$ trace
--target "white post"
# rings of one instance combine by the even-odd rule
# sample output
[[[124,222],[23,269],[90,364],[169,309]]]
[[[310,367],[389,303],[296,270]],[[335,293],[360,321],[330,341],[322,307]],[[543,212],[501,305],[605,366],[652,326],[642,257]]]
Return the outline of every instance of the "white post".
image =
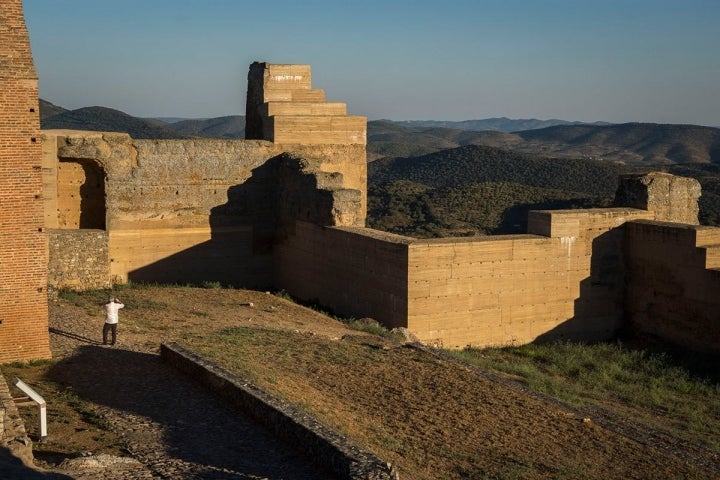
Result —
[[[40,427],[40,441],[44,441],[47,436],[46,404],[45,399],[32,389],[32,388],[16,377],[14,378],[13,384],[23,391],[31,399],[39,405]]]

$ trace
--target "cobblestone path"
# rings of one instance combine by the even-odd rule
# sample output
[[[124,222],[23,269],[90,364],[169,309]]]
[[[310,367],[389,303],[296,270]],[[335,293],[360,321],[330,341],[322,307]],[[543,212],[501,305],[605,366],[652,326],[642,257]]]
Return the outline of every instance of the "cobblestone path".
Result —
[[[85,337],[86,324],[55,310],[51,322],[51,343],[54,357],[60,359],[50,370],[51,379],[71,386],[80,398],[96,404],[103,418],[112,424],[123,439],[131,458],[94,456],[86,461],[81,458],[67,462],[66,469],[55,471],[62,476],[43,476],[38,478],[110,479],[127,480],[152,479],[244,479],[322,480],[334,478],[314,465],[312,460],[301,456],[276,440],[258,425],[204,391],[189,380],[162,363],[157,353],[149,351],[149,343],[137,344],[123,343],[123,338],[116,346],[103,346]]]

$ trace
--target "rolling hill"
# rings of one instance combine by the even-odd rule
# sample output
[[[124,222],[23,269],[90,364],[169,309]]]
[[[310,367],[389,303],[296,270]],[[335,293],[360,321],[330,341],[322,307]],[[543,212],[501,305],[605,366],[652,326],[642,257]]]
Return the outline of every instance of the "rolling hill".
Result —
[[[459,122],[425,121],[410,121],[398,122],[382,120],[368,122],[367,138],[368,161],[386,157],[413,157],[469,145],[483,145],[525,153],[559,157],[596,159],[631,165],[665,165],[695,163],[720,163],[720,129],[690,125],[632,123],[612,125],[582,124],[557,120],[512,120],[502,118]],[[70,111],[41,100],[40,108],[42,128],[61,128],[85,130],[126,132],[135,138],[183,138],[196,137],[219,138],[244,138],[244,117],[239,115],[197,120],[188,119],[173,122],[133,117],[122,112],[104,107],[88,107]],[[511,126],[531,128],[511,133],[503,131]],[[553,121],[563,124],[542,128],[537,128]],[[484,126],[490,130],[476,131]],[[448,128],[444,125],[463,128]]]
[[[537,129],[560,125],[587,125],[583,122],[554,119],[545,120],[531,119],[510,119],[506,117],[496,117],[492,118],[474,120],[454,121],[446,121],[428,120],[420,121],[414,120],[396,122],[402,125],[414,127],[428,127],[445,128],[476,131],[499,131],[508,133],[527,130]],[[607,122],[596,122],[588,125],[609,125]]]
[[[48,118],[68,111],[67,109],[55,105],[50,102],[40,99],[39,100],[40,117],[42,121]]]
[[[368,164],[368,225],[373,228],[415,237],[431,237],[521,233],[526,232],[528,211],[540,209],[559,209],[609,206],[614,195],[618,176],[625,171],[624,167],[612,163],[589,160],[544,158],[485,146],[469,145],[412,158],[384,158]]]
[[[452,149],[445,150],[414,158],[399,158],[378,160],[369,164],[368,171],[368,184],[381,184],[396,180],[408,180],[436,188],[455,187],[469,183],[509,181],[537,187],[587,193],[597,196],[612,196],[615,191],[618,175],[623,171],[620,166],[607,162],[577,159],[555,159],[539,157],[485,146],[471,145]]]
[[[104,107],[87,107],[63,112],[43,118],[43,109],[41,105],[41,129],[66,129],[113,132],[124,132],[137,139],[172,139],[189,138],[187,136],[164,127],[168,124],[158,120],[136,118],[120,111]]]
[[[192,137],[224,138],[233,139],[244,139],[245,120],[244,116],[235,115],[231,116],[218,117],[207,119],[191,119],[178,121],[170,123],[166,123],[163,127],[180,134]]]
[[[700,224],[720,226],[720,163],[704,163],[631,166],[597,160],[581,159],[546,158],[483,146],[469,145],[412,158],[384,158],[368,164],[368,225],[378,229],[415,237],[426,237],[518,233],[526,231],[527,215],[530,210],[603,207],[611,205],[620,175],[662,170],[672,174],[696,178],[702,185],[699,218]]]
[[[370,161],[385,157],[397,157],[427,154],[444,149],[470,145],[485,145],[525,153],[570,158],[588,158],[632,165],[663,165],[694,163],[720,163],[720,129],[716,128],[690,125],[635,123],[612,125],[563,125],[510,133],[495,131],[477,132],[434,127],[406,126],[398,122],[374,121],[368,123],[368,157]]]
[[[588,194],[555,189],[543,188],[505,181],[476,183],[471,182],[453,187],[434,188],[407,180],[396,180],[383,184],[370,186],[368,197],[368,227],[418,238],[520,233],[527,232],[527,214],[529,210],[583,208],[588,208],[606,205],[609,200],[597,198]]]
[[[595,157],[603,157],[615,155],[624,155],[626,163],[669,164],[698,163],[720,163],[720,129],[702,126],[641,123],[629,123],[620,125],[598,126],[581,125],[554,127],[520,132],[516,133],[530,145],[541,144],[555,153]]]
[[[696,178],[701,182],[703,194],[700,200],[700,222],[709,225],[720,225],[720,129],[688,125],[642,124],[596,125],[560,125],[511,133],[499,131],[473,131],[382,120],[368,122],[368,160],[374,160],[369,165],[369,226],[414,236],[461,235],[522,231],[527,213],[531,209],[600,206],[607,204],[614,194],[618,175],[632,171],[662,170]],[[40,110],[42,129],[54,128],[126,132],[135,138],[243,138],[244,116],[232,116],[198,120],[165,121],[158,119],[140,119],[109,108],[91,107],[70,111],[41,99]],[[465,122],[436,122],[450,124]]]

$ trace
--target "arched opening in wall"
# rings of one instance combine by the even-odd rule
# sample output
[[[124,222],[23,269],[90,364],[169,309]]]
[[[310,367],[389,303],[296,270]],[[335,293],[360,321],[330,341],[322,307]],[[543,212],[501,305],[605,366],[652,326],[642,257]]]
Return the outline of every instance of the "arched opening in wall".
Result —
[[[62,229],[106,229],[105,184],[105,173],[101,165],[92,160],[78,159],[61,159],[58,163],[57,179],[58,205],[58,227]]]

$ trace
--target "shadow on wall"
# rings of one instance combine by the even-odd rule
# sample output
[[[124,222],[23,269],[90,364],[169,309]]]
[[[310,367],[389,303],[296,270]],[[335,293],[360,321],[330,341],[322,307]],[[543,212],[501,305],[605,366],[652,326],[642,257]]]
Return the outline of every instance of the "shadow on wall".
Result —
[[[102,166],[94,162],[81,161],[80,163],[85,173],[85,181],[80,188],[80,213],[79,228],[84,229],[98,229],[105,230],[106,226],[105,213],[105,174]]]
[[[69,229],[98,229],[105,230],[106,226],[105,195],[105,173],[103,167],[96,160],[80,159],[60,159],[58,171],[58,182],[60,207],[58,217],[60,228]]]
[[[251,177],[243,184],[230,187],[227,192],[227,203],[212,208],[209,215],[210,233],[211,239],[128,273],[128,280],[134,282],[178,283],[202,284],[206,282],[218,282],[225,286],[256,288],[269,288],[272,284],[272,248],[276,219],[276,190],[275,173],[279,157],[274,157],[252,171]],[[181,228],[177,234],[183,234]]]
[[[596,237],[592,242],[592,253],[589,277],[580,282],[579,297],[574,300],[574,316],[536,338],[533,343],[545,343],[564,340],[589,342],[609,340],[615,338],[623,327],[624,311],[625,272],[623,251],[625,235],[625,227],[618,227]]]
[[[230,476],[240,478],[285,478],[291,480],[326,477],[309,466],[310,462],[295,455],[259,426],[238,412],[231,409],[161,361],[158,355],[97,346],[82,346],[76,355],[53,365],[47,375],[51,380],[70,387],[83,400],[112,408],[122,414],[126,413],[148,419],[162,429],[167,455],[194,464],[193,478],[217,478],[218,472],[234,472]],[[129,427],[123,425],[115,425],[122,430]]]

